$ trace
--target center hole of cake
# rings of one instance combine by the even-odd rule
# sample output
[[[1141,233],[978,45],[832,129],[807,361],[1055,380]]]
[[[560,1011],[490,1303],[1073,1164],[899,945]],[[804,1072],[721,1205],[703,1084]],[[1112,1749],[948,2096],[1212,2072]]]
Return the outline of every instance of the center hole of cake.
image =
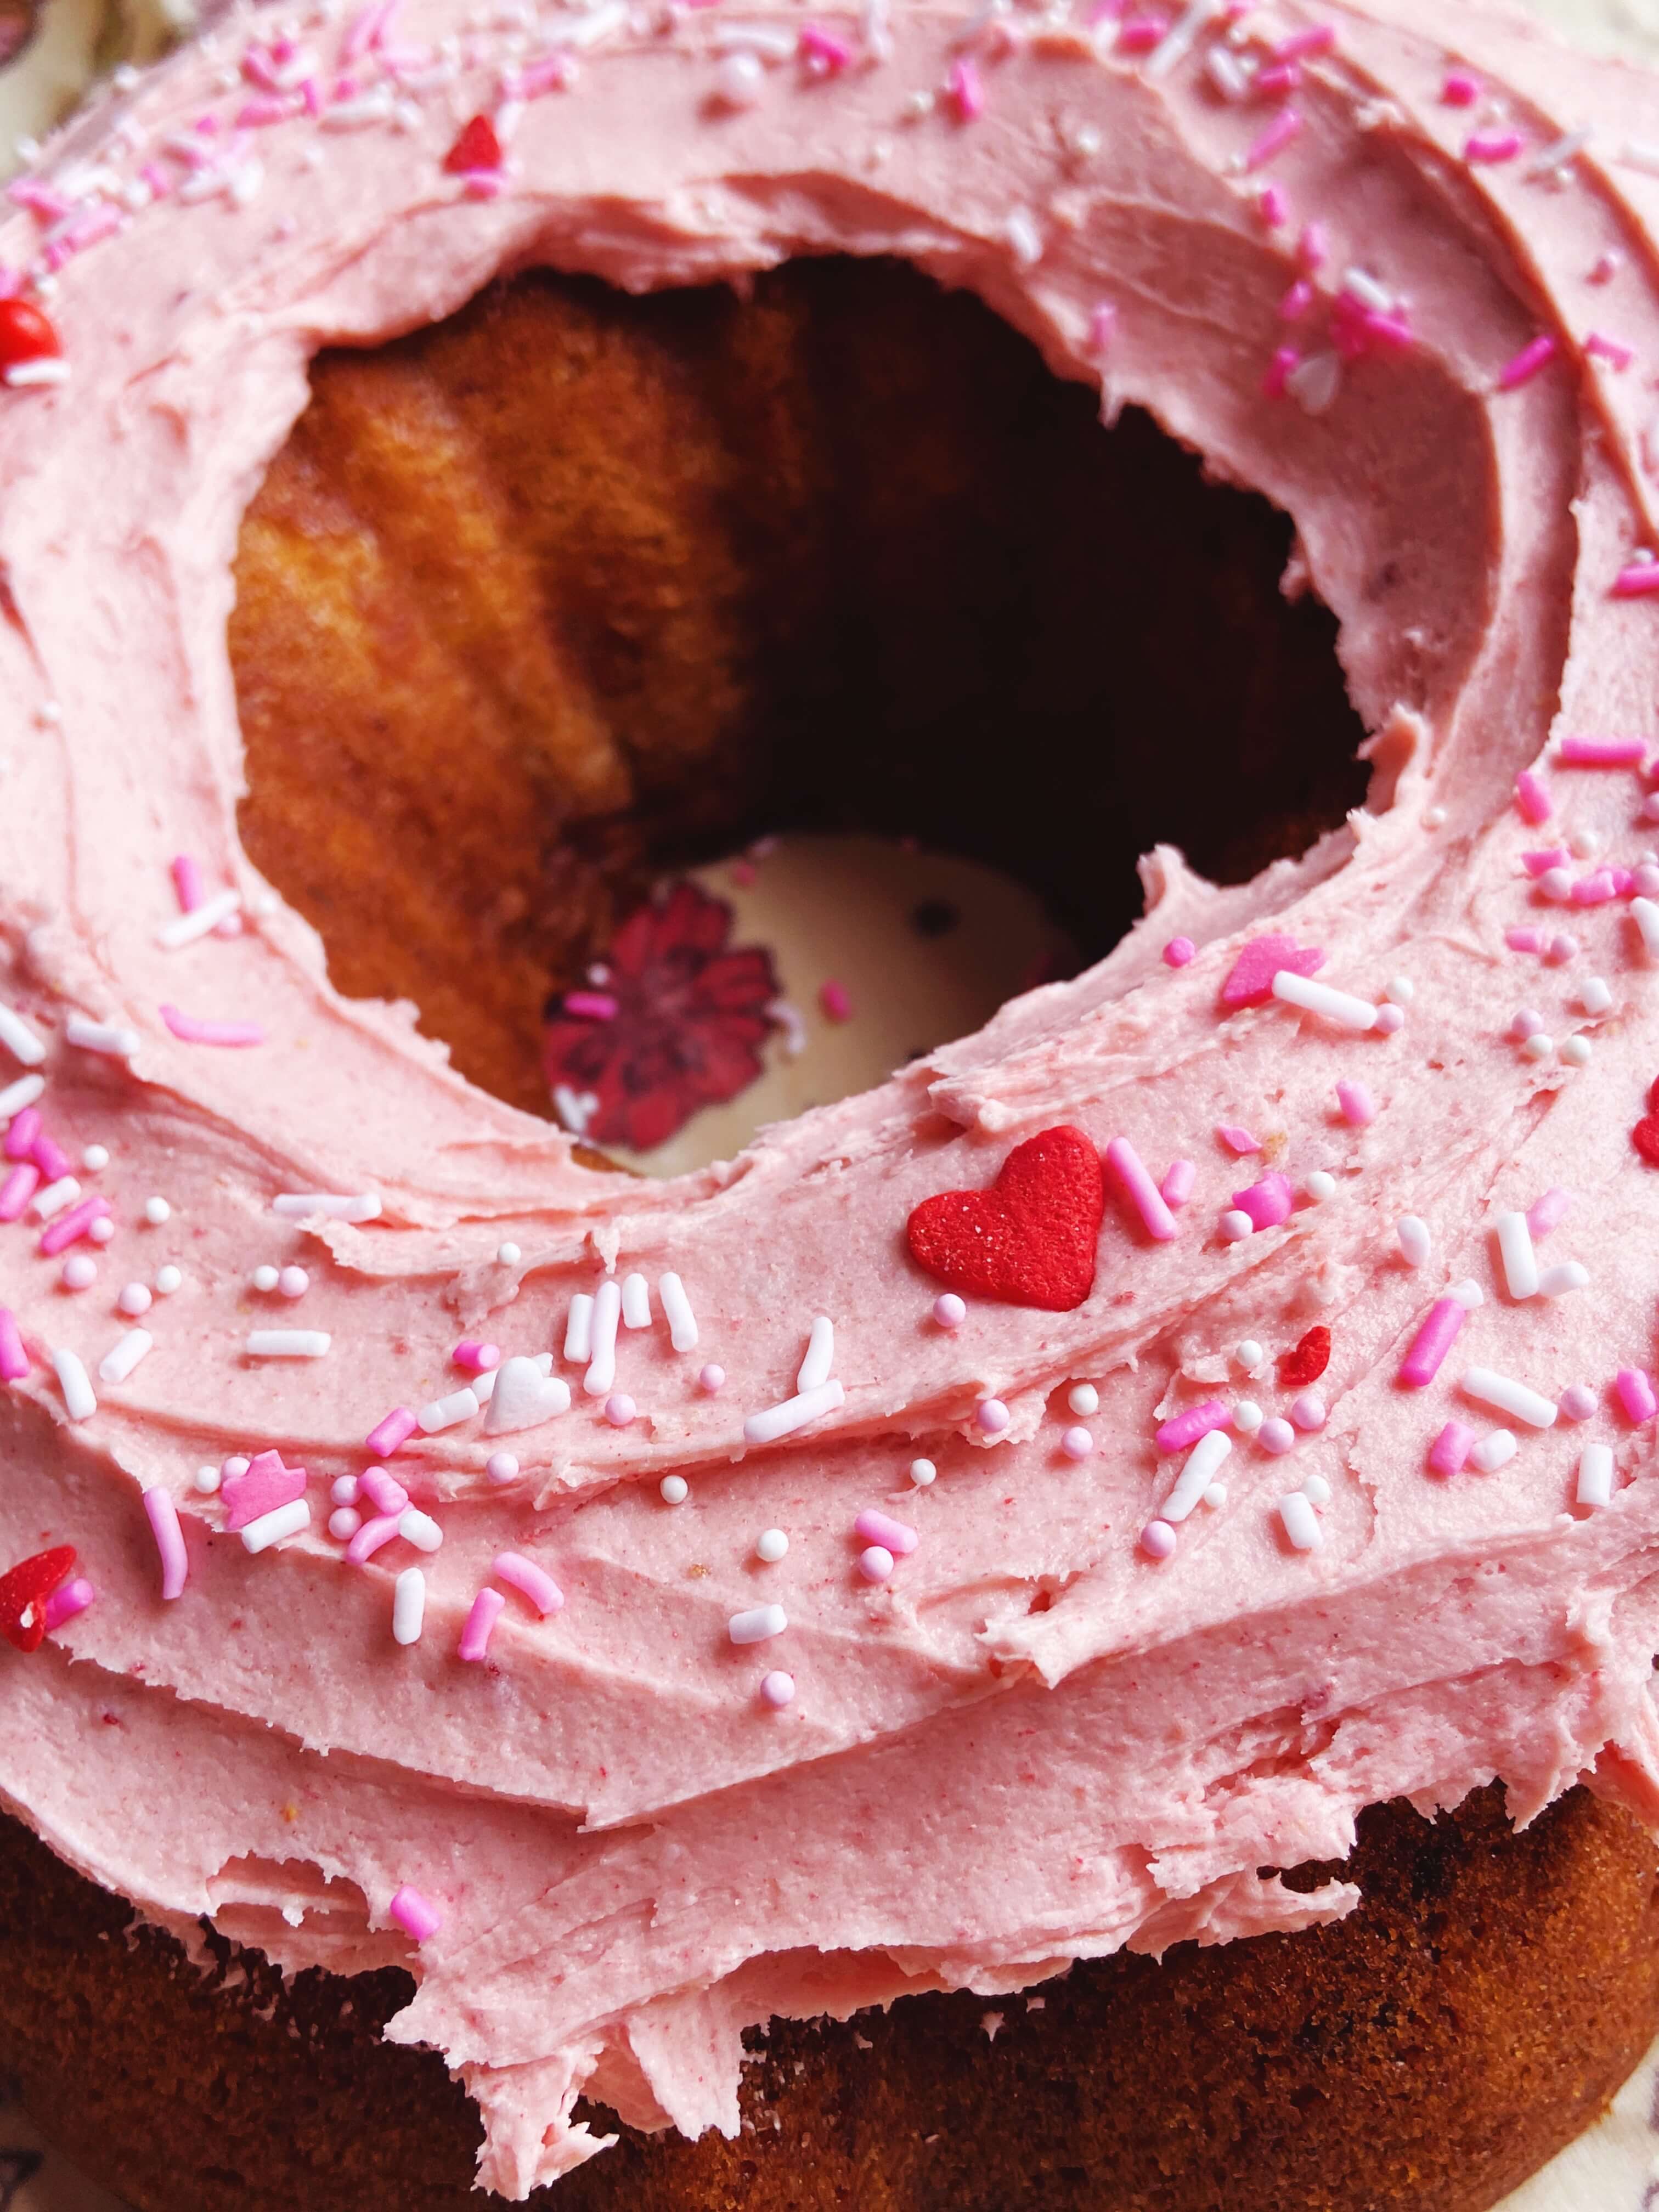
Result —
[[[832,259],[793,264],[750,285],[625,297],[595,282],[533,272],[494,286],[451,319],[377,349],[319,356],[308,406],[244,519],[229,641],[247,755],[241,830],[250,857],[319,930],[343,993],[410,999],[468,1078],[647,1172],[674,1172],[738,1151],[757,1127],[879,1082],[896,1065],[980,1025],[1007,996],[1101,957],[1139,912],[1137,857],[1164,841],[1223,883],[1304,849],[1364,798],[1364,777],[1327,611],[1280,588],[1293,551],[1290,522],[1258,498],[1205,481],[1200,464],[1133,410],[1107,429],[1093,391],[1053,377],[1032,347],[981,305],[896,264]]]

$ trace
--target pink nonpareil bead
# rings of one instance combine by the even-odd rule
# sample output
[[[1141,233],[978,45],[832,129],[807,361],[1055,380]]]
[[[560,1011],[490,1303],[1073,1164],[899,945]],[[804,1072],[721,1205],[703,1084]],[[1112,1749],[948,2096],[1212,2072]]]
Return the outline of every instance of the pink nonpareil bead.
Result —
[[[1548,792],[1539,777],[1533,770],[1522,770],[1516,776],[1515,788],[1516,806],[1522,817],[1530,826],[1540,826],[1549,819],[1553,809]]]
[[[32,1364],[22,1340],[16,1316],[10,1309],[0,1306],[0,1381],[13,1382],[25,1379],[31,1371]]]
[[[1378,1035],[1392,1036],[1403,1028],[1406,1018],[1404,1009],[1390,1001],[1378,1006],[1372,1030]]]
[[[896,1556],[909,1556],[918,1547],[921,1539],[915,1528],[877,1509],[866,1509],[860,1513],[854,1524],[854,1533],[866,1543],[882,1547]]]
[[[417,1945],[425,1942],[440,1929],[443,1923],[441,1911],[416,1890],[405,1883],[392,1894],[388,1908],[390,1917]]]
[[[852,1000],[845,985],[832,979],[822,984],[818,995],[820,1006],[828,1019],[839,1023],[850,1019],[853,1011]]]
[[[358,1487],[362,1496],[367,1498],[378,1514],[395,1517],[402,1514],[410,1503],[407,1489],[383,1468],[367,1469],[358,1480]],[[338,1499],[337,1504],[356,1503],[356,1499]]]
[[[1327,1409],[1322,1397],[1315,1392],[1307,1392],[1298,1395],[1290,1408],[1290,1421],[1298,1430],[1305,1433],[1313,1433],[1323,1429],[1328,1417]]]
[[[621,1428],[629,1425],[636,1418],[637,1407],[632,1397],[625,1393],[613,1393],[606,1400],[604,1410],[606,1420],[612,1426]]]
[[[1554,933],[1551,938],[1543,955],[1547,963],[1555,966],[1566,965],[1577,957],[1581,948],[1578,939],[1570,933],[1562,932]]]
[[[1166,1206],[1173,1210],[1182,1207],[1190,1200],[1196,1182],[1196,1165],[1189,1160],[1177,1159],[1172,1163],[1160,1187],[1160,1194]]]
[[[504,1485],[515,1480],[520,1472],[520,1462],[516,1455],[509,1451],[499,1450],[490,1454],[485,1463],[486,1476],[493,1484]]]
[[[1275,1171],[1247,1188],[1233,1194],[1233,1206],[1248,1216],[1254,1229],[1259,1231],[1282,1224],[1289,1218],[1293,1206],[1293,1193],[1286,1176]]]
[[[991,1398],[980,1402],[975,1410],[975,1422],[981,1432],[988,1436],[996,1436],[1006,1430],[1010,1424],[1011,1417],[1006,1405],[998,1399]]]
[[[759,1694],[763,1703],[775,1711],[781,1711],[793,1702],[796,1692],[794,1678],[784,1670],[772,1670],[763,1677],[759,1686]]]
[[[1094,1449],[1094,1441],[1091,1431],[1080,1425],[1066,1428],[1060,1440],[1060,1450],[1068,1459],[1079,1463],[1090,1457]]]
[[[389,1457],[417,1430],[418,1421],[416,1414],[408,1408],[399,1407],[388,1413],[371,1431],[365,1441],[365,1448],[382,1459]]]
[[[1597,1401],[1594,1392],[1583,1384],[1572,1384],[1563,1391],[1559,1401],[1559,1409],[1564,1418],[1577,1423],[1589,1419],[1595,1411]]]
[[[1428,1464],[1432,1473],[1443,1477],[1449,1477],[1462,1471],[1476,1441],[1475,1432],[1464,1423],[1453,1419],[1447,1422],[1440,1431],[1428,1454]]]
[[[1162,956],[1165,964],[1173,969],[1180,969],[1189,963],[1195,956],[1195,946],[1191,939],[1183,936],[1170,939],[1164,947]]]
[[[948,1292],[940,1295],[934,1302],[932,1310],[934,1322],[942,1329],[952,1331],[960,1327],[966,1316],[967,1308],[960,1296]]]
[[[489,1372],[499,1366],[501,1355],[499,1346],[492,1343],[471,1340],[461,1340],[452,1352],[452,1363],[472,1372]]]
[[[1644,1370],[1634,1368],[1620,1369],[1615,1378],[1615,1391],[1626,1418],[1634,1425],[1641,1425],[1651,1419],[1659,1407],[1650,1380]]]
[[[699,1386],[704,1394],[710,1395],[717,1395],[724,1386],[726,1379],[725,1370],[716,1363],[708,1363],[703,1366],[699,1374]]]
[[[1542,1016],[1535,1009],[1522,1007],[1515,1013],[1509,1025],[1509,1033],[1513,1039],[1523,1042],[1530,1036],[1542,1032],[1547,1029],[1547,1024]]]
[[[485,1659],[495,1623],[506,1603],[500,1592],[487,1587],[477,1591],[459,1641],[458,1655],[465,1662],[476,1663]]]
[[[1139,1540],[1140,1548],[1151,1559],[1162,1562],[1173,1555],[1176,1547],[1176,1532],[1166,1522],[1154,1519],[1143,1528]]]
[[[1423,1322],[1399,1370],[1398,1381],[1410,1388],[1423,1388],[1433,1380],[1462,1327],[1468,1310],[1459,1299],[1448,1296],[1437,1301]]]
[[[1364,1085],[1352,1080],[1342,1080],[1337,1084],[1336,1093],[1340,1112],[1344,1121],[1354,1127],[1368,1126],[1375,1118],[1376,1109],[1370,1094]]]
[[[44,1611],[44,1626],[48,1633],[53,1632],[66,1621],[87,1609],[95,1600],[97,1594],[94,1585],[85,1577],[76,1577],[59,1588],[47,1601]]]
[[[1212,1399],[1189,1408],[1163,1423],[1156,1431],[1155,1441],[1159,1452],[1167,1455],[1183,1450],[1213,1430],[1231,1428],[1233,1420],[1231,1408],[1221,1400]]]
[[[37,1108],[28,1106],[21,1109],[12,1119],[7,1129],[3,1145],[4,1158],[14,1161],[29,1158],[36,1139],[42,1129],[42,1118]]]
[[[896,1562],[890,1551],[880,1545],[870,1545],[860,1553],[857,1564],[860,1577],[872,1583],[881,1583],[890,1579],[894,1572]]]
[[[1260,1447],[1273,1455],[1283,1455],[1293,1449],[1297,1435],[1289,1422],[1279,1417],[1272,1417],[1263,1422],[1256,1435]]]
[[[1447,70],[1442,86],[1441,99],[1443,105],[1459,107],[1473,106],[1480,94],[1480,80],[1472,72],[1462,66]]]

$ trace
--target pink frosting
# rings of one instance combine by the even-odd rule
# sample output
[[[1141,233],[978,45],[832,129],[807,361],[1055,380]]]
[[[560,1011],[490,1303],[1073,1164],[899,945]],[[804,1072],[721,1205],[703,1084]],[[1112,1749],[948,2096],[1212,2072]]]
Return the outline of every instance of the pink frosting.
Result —
[[[1220,98],[1205,64],[1216,25],[1141,54],[1018,9],[964,55],[962,16],[917,6],[816,15],[847,60],[790,52],[800,18],[775,3],[645,28],[622,6],[483,33],[461,0],[404,0],[390,83],[383,21],[310,18],[279,60],[264,15],[237,14],[49,148],[41,180],[95,204],[52,242],[24,209],[0,223],[0,264],[46,271],[71,381],[0,392],[0,1000],[44,1043],[42,1121],[114,1205],[104,1290],[66,1299],[28,1218],[0,1230],[0,1291],[29,1352],[0,1401],[0,1562],[72,1540],[99,1595],[31,1656],[0,1652],[0,1793],[71,1862],[186,1935],[203,1914],[291,1966],[404,1961],[418,1990],[390,2033],[440,2047],[484,2114],[483,2179],[519,2197],[597,2147],[569,2112],[585,2089],[642,2125],[734,2129],[744,2027],[941,1985],[1006,1991],[1083,1955],[1299,1926],[1347,1910],[1346,1887],[1294,1894],[1260,1869],[1343,1855],[1360,1808],[1403,1793],[1427,1808],[1501,1773],[1521,1819],[1583,1777],[1658,1819],[1659,1502],[1651,1434],[1614,1411],[1612,1372],[1651,1369],[1659,1264],[1641,1155],[1655,986],[1639,903],[1584,906],[1580,955],[1550,969],[1505,942],[1539,917],[1515,779],[1526,770],[1612,866],[1639,866],[1638,777],[1559,764],[1559,737],[1659,733],[1659,610],[1613,587],[1656,530],[1639,457],[1659,340],[1650,246],[1659,181],[1608,150],[1651,136],[1652,87],[1464,7],[1456,33],[1519,156],[1470,168],[1428,0],[1275,15],[1261,43],[1332,21],[1277,122]],[[708,281],[823,250],[901,255],[983,296],[1113,411],[1128,400],[1291,512],[1372,741],[1370,805],[1299,861],[1218,890],[1162,848],[1146,862],[1148,919],[1109,959],[861,1096],[769,1132],[735,1163],[656,1186],[580,1170],[561,1134],[467,1087],[399,1007],[342,1001],[307,925],[267,893],[235,839],[240,756],[224,629],[240,511],[305,402],[309,355],[446,314],[501,269],[543,259],[636,288]],[[1167,1237],[1108,1209],[1093,1293],[1069,1314],[975,1303],[945,1330],[902,1243],[909,1207],[940,1189],[989,1183],[1013,1144],[1063,1121],[1164,1173],[1173,1154],[1206,1163]],[[426,1410],[395,1459],[414,1504],[359,1565],[325,1514],[254,1554],[194,1471],[272,1449],[308,1471],[313,1510],[392,1407]],[[1455,1407],[1482,1440],[1506,1417],[1457,1390],[1470,1365],[1554,1401],[1594,1388],[1584,1427],[1527,1425],[1507,1464],[1430,1468]],[[1210,1131],[1247,1121],[1294,1203],[1234,1243],[1217,1233],[1232,1178]],[[1585,1267],[1524,1297],[1495,1260],[1494,1224],[1561,1187],[1578,1195],[1539,1267]],[[562,1358],[572,1298],[641,1273],[653,1316],[587,1366]],[[1264,934],[1325,955],[1296,995],[1221,1006],[1236,958]],[[1296,1437],[1274,1364],[1318,1319],[1332,1331],[1322,1431]],[[500,99],[526,95],[488,193],[441,166],[463,121]],[[241,900],[242,927],[176,945],[178,854]],[[1395,1382],[1425,1315],[1466,1279],[1480,1292],[1431,1382]],[[1157,1431],[1197,1401],[1250,1396],[1280,1457],[1237,1422],[1161,1461]],[[448,1358],[461,1334],[500,1343],[500,1403],[468,1413]],[[917,1534],[878,1586],[858,1572],[858,1516],[877,1510]],[[176,1002],[256,1022],[263,1043],[207,1050],[161,1012]],[[484,1606],[504,1553],[556,1582],[564,1607]],[[1591,302],[1644,366],[1623,378],[1583,367]],[[1594,117],[1563,190],[1540,185],[1528,156]],[[1614,1448],[1611,1504],[1574,1505],[1584,1441]],[[174,1501],[189,1579],[163,1603],[160,1498]],[[255,1267],[301,1261],[311,1285],[292,1304],[248,1287]],[[113,1286],[179,1272],[131,1334]],[[1098,1393],[1085,1461],[1060,1449],[1081,1382]],[[1311,290],[1267,398],[1287,286]],[[1364,1084],[1376,1118],[1355,1127],[1332,1109],[1337,1083]],[[1545,334],[1555,355],[1507,391],[1503,368]],[[1429,1258],[1407,1265],[1395,1224],[1426,1224]],[[1509,1026],[1529,1000],[1547,1023],[1542,1054]],[[283,1192],[380,1201],[272,1212]]]

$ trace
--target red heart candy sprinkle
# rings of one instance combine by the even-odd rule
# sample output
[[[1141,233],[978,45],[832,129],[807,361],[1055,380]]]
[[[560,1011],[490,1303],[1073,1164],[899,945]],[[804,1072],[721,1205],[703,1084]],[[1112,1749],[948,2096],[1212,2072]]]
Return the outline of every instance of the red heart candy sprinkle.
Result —
[[[77,1560],[74,1547],[64,1545],[38,1553],[19,1563],[0,1578],[0,1632],[17,1649],[27,1653],[36,1649],[44,1638],[46,1601],[72,1571]]]
[[[1326,1371],[1333,1346],[1329,1328],[1316,1324],[1310,1328],[1291,1350],[1279,1356],[1279,1369],[1280,1381],[1286,1388],[1302,1388],[1312,1383]]]
[[[1273,976],[1282,969],[1309,977],[1324,965],[1326,955],[1321,948],[1301,948],[1287,935],[1271,933],[1250,940],[1241,949],[1220,990],[1220,1003],[1225,1012],[1264,1003],[1271,997]]]
[[[911,1255],[927,1273],[960,1292],[1053,1311],[1071,1310],[1085,1301],[1093,1285],[1105,1194],[1100,1158],[1090,1139],[1075,1127],[1059,1126],[1021,1144],[1010,1153],[989,1190],[953,1190],[929,1198],[915,1207],[908,1218],[907,1236]]]
[[[0,374],[27,362],[58,358],[61,354],[61,344],[54,325],[40,308],[26,300],[13,297],[0,301]]]
[[[450,149],[443,165],[446,172],[453,174],[499,170],[504,156],[495,126],[489,116],[482,113],[474,116],[464,127]]]
[[[1636,1124],[1632,1131],[1632,1141],[1640,1156],[1650,1164],[1659,1166],[1659,1110],[1649,1114]]]

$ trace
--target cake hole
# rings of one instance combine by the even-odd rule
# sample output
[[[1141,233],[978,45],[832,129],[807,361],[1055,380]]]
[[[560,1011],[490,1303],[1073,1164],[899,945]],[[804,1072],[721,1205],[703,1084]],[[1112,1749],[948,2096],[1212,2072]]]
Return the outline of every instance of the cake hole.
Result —
[[[1206,480],[1200,463],[1133,410],[1106,429],[1092,390],[1054,378],[1031,346],[978,302],[891,262],[793,263],[750,284],[626,297],[594,281],[533,272],[494,285],[448,321],[375,349],[319,355],[308,405],[243,520],[229,642],[247,754],[241,832],[249,856],[320,933],[343,993],[409,999],[469,1079],[524,1109],[562,1116],[615,1156],[659,1171],[734,1151],[757,1123],[861,1087],[986,1018],[1005,995],[1103,956],[1140,910],[1137,856],[1163,840],[1221,883],[1304,850],[1364,797],[1365,778],[1328,611],[1279,588],[1293,548],[1290,520],[1257,497]],[[767,1079],[668,1135],[636,1101],[662,1089],[676,1111],[755,1049]],[[617,956],[643,945],[665,969],[643,1014]],[[550,1079],[548,1016],[594,1032],[586,1060],[564,1038]],[[860,927],[866,982],[845,974]],[[923,1003],[896,1005],[902,973]]]

